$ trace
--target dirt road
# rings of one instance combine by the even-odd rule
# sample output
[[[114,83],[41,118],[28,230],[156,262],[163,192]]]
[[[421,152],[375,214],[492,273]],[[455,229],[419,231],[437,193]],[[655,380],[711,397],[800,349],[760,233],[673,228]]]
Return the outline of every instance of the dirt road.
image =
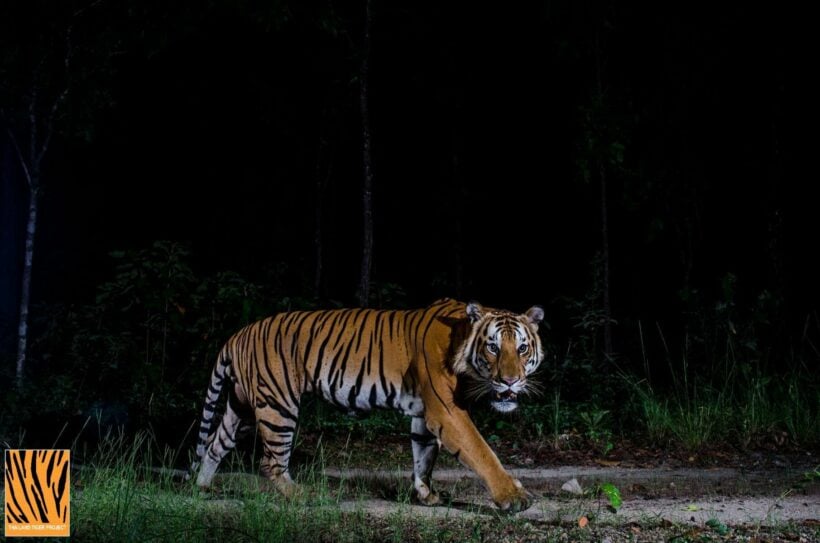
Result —
[[[615,467],[564,467],[552,469],[515,469],[511,471],[535,497],[534,505],[517,515],[534,520],[573,522],[583,515],[595,515],[599,522],[627,523],[655,520],[701,525],[713,519],[729,525],[773,525],[791,521],[820,520],[820,482],[806,477],[805,471],[777,470],[747,471],[729,468],[711,469],[627,469]],[[438,517],[493,514],[494,509],[483,487],[471,471],[460,469],[437,470],[433,476],[438,489],[448,492],[452,499],[447,507],[427,507],[412,505],[395,497],[410,485],[411,472],[406,471],[349,470],[327,469],[324,474],[336,484],[355,485],[359,488],[368,489],[371,496],[345,502],[341,506],[349,511],[365,509],[375,514],[402,511]],[[624,501],[616,513],[611,510],[607,499],[595,490],[603,483],[616,485]],[[579,482],[574,493],[561,489],[572,478]]]

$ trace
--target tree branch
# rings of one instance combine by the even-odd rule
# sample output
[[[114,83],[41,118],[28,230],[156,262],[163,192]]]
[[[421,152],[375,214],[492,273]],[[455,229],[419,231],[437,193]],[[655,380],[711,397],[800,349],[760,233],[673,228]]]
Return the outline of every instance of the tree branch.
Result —
[[[36,190],[33,185],[31,176],[25,159],[19,146],[16,138],[7,122],[6,130],[9,136],[11,142],[16,152],[25,176],[27,185],[32,193]],[[5,120],[5,115],[2,116]]]

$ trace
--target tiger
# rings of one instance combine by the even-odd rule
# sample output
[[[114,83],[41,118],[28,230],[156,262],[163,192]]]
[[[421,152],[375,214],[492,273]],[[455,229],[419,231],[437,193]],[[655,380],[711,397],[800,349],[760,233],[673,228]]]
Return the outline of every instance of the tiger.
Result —
[[[480,477],[499,510],[513,512],[529,508],[531,495],[506,470],[477,429],[467,409],[484,395],[494,410],[505,414],[517,409],[519,396],[532,391],[535,386],[529,376],[539,367],[545,355],[537,329],[545,314],[537,304],[522,314],[444,298],[420,310],[386,310],[358,308],[284,312],[248,325],[231,336],[220,350],[212,371],[200,421],[195,456],[189,472],[199,487],[209,487],[221,460],[236,446],[238,429],[256,427],[263,444],[260,472],[283,494],[290,497],[297,487],[288,470],[302,397],[310,392],[355,415],[377,408],[396,409],[411,418],[410,438],[413,458],[413,497],[423,505],[441,504],[442,496],[432,488],[432,473],[441,445]],[[214,430],[217,402],[227,382],[228,394],[224,415]]]

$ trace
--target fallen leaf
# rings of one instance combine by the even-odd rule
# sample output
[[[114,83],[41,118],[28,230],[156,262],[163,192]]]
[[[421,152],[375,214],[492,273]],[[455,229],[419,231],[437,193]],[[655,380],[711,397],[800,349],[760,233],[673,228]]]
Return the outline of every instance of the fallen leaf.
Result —
[[[589,521],[587,517],[585,516],[581,516],[578,521],[578,524],[580,528],[584,528],[588,525]]]
[[[688,511],[698,511],[699,509],[697,505],[695,504],[691,504],[687,505],[685,510]]]

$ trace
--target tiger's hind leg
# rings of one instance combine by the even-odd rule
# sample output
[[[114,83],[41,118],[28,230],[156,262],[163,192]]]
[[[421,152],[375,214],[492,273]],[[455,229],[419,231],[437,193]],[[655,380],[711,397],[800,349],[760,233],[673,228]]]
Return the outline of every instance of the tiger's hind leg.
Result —
[[[437,437],[428,430],[424,417],[413,417],[411,424],[411,437],[414,465],[414,480],[415,498],[424,505],[436,505],[442,500],[438,493],[432,490],[432,471],[439,452],[439,445]]]
[[[206,487],[210,486],[215,473],[222,459],[236,446],[237,432],[243,420],[230,397],[224,414],[218,428],[212,437],[202,460],[197,479],[197,486]]]
[[[258,430],[263,442],[263,456],[260,467],[262,475],[272,481],[276,488],[286,496],[292,496],[297,489],[297,485],[292,479],[289,473],[289,464],[298,417],[298,406],[288,409],[282,408],[275,410],[268,407],[257,409],[256,416],[258,423]]]

